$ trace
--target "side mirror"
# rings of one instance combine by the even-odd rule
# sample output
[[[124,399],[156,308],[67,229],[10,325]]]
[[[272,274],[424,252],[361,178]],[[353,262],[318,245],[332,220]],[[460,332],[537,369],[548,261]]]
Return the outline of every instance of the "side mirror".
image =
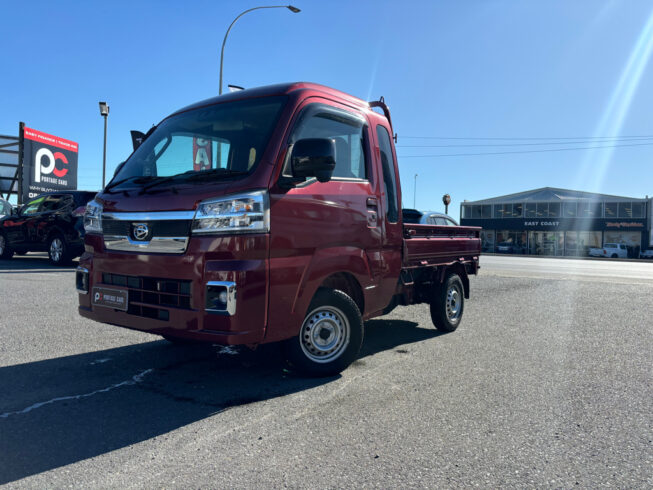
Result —
[[[291,161],[293,176],[298,177],[314,177],[320,182],[327,182],[331,179],[336,163],[335,157],[336,153],[335,139],[319,138],[313,138],[311,139],[303,139],[295,142],[292,150]]]

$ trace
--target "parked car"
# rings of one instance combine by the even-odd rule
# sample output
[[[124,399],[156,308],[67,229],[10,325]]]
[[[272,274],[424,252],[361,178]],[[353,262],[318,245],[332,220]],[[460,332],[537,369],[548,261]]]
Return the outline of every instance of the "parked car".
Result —
[[[4,199],[0,198],[0,218],[4,217],[12,214],[13,207],[12,206],[9,202]]]
[[[89,319],[164,336],[172,341],[187,339],[225,345],[248,345],[282,341],[286,360],[293,369],[312,375],[331,375],[341,371],[357,358],[363,339],[363,320],[387,314],[397,306],[429,303],[432,321],[439,330],[454,331],[461,323],[465,298],[469,298],[470,276],[479,270],[480,227],[441,227],[402,223],[401,190],[389,109],[382,100],[369,103],[333,89],[311,83],[293,83],[239,91],[197,103],[164,119],[131,155],[104,190],[87,206],[85,247],[76,276],[80,314]]]
[[[644,250],[640,252],[639,257],[645,259],[653,259],[653,249],[647,249],[649,250]]]
[[[83,217],[86,204],[93,199],[96,193],[84,191],[67,191],[41,194],[10,214],[0,220],[0,259],[10,259],[14,253],[23,254],[32,251],[47,251],[51,262],[55,264],[66,264],[73,258],[82,255],[84,234]]]
[[[624,244],[610,243],[606,243],[600,248],[589,248],[589,256],[598,257],[623,258],[628,258],[628,253],[627,246]]]
[[[404,208],[402,212],[404,223],[427,224],[441,226],[458,226],[457,222],[447,214],[439,212],[427,211],[424,212],[408,208]]]
[[[496,249],[496,253],[516,254],[521,253],[521,248],[516,246],[513,242],[509,242],[501,242],[497,244]]]

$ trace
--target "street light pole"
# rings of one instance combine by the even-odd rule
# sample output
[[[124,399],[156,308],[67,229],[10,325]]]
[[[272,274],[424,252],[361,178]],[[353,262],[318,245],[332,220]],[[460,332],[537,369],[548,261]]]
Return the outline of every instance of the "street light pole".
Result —
[[[223,62],[224,50],[228,35],[231,29],[237,20],[244,15],[249,12],[260,9],[281,8],[285,8],[289,9],[292,13],[299,13],[300,9],[290,5],[278,5],[276,6],[261,6],[252,8],[244,11],[237,16],[232,22],[228,28],[224,37],[221,50],[220,61],[219,88],[219,94],[222,95],[223,73]]]
[[[103,156],[103,167],[102,184],[102,188],[106,187],[105,186],[106,170],[106,157],[107,135],[107,122],[109,111],[109,105],[105,102],[99,102],[100,111],[101,115],[104,119],[104,133]]]
[[[418,175],[417,172],[414,176],[414,202],[413,209],[416,209],[416,183]]]

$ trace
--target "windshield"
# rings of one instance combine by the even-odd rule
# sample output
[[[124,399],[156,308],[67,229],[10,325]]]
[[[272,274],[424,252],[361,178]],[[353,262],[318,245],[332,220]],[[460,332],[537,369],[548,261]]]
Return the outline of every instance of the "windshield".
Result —
[[[222,176],[246,175],[256,168],[287,97],[269,97],[214,105],[189,111],[166,119],[158,127],[132,155],[112,180],[113,186],[124,181],[127,186],[165,179],[172,181],[203,175]]]

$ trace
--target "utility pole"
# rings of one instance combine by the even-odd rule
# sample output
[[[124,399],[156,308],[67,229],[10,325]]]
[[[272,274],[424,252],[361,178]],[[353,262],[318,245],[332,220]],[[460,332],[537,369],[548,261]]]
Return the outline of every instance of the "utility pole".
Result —
[[[416,209],[416,183],[418,175],[417,172],[414,176],[414,200],[413,209]]]

